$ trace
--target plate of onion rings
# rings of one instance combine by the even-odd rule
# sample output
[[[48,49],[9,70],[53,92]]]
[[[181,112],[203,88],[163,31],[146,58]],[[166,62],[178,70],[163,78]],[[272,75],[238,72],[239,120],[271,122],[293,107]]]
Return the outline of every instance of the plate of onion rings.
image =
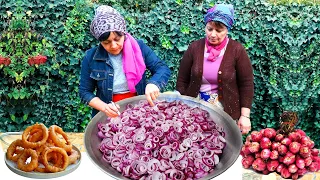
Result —
[[[77,169],[81,161],[81,152],[77,147],[71,144],[65,132],[59,126],[53,125],[47,128],[42,124],[37,123],[26,128],[25,131],[17,133],[10,133],[10,132],[2,134],[0,139],[6,144],[8,145],[5,155],[5,163],[10,170],[19,175],[30,178],[44,179],[60,177],[70,173]],[[12,136],[16,139],[9,143],[4,140],[3,136]]]

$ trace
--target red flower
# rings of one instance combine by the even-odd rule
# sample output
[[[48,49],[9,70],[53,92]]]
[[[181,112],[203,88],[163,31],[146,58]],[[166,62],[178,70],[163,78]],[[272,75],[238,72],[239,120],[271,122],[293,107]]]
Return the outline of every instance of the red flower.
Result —
[[[10,65],[11,63],[11,59],[6,57],[1,57],[0,55],[0,65],[3,64],[6,66]]]
[[[28,64],[31,66],[35,64],[34,59],[34,57],[29,57],[28,60]]]
[[[28,59],[28,64],[31,65],[37,64],[38,65],[43,64],[47,61],[47,57],[42,55],[36,55],[38,56],[30,57]]]

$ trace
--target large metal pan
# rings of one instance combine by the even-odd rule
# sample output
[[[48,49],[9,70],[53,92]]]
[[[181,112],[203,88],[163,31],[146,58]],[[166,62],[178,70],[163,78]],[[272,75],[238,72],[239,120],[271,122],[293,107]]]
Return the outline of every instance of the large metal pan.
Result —
[[[191,97],[174,94],[162,94],[157,98],[160,100],[165,100],[170,102],[176,100],[180,100],[192,107],[200,107],[200,108],[208,111],[210,115],[218,125],[223,126],[226,134],[225,138],[227,143],[222,155],[220,159],[220,163],[215,167],[215,170],[200,180],[206,180],[211,179],[225,172],[228,168],[232,166],[239,156],[242,145],[242,136],[240,131],[235,122],[229,115],[219,108],[212,105],[206,102],[197,100],[197,99]],[[102,154],[99,150],[99,145],[101,141],[97,135],[98,131],[97,124],[99,122],[106,122],[107,117],[104,113],[100,112],[96,115],[95,115],[88,125],[85,131],[84,138],[84,142],[86,150],[90,158],[94,163],[99,168],[104,172],[110,176],[116,179],[120,180],[124,179],[128,179],[120,174],[119,172],[114,169],[107,163],[102,160]],[[126,105],[130,103],[134,104],[141,100],[145,100],[147,98],[143,95],[127,99],[117,102],[120,106],[120,112],[124,111]]]

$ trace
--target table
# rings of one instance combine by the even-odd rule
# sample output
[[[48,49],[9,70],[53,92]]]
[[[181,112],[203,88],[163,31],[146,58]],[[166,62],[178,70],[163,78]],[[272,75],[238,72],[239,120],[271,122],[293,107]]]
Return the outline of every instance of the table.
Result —
[[[88,156],[83,145],[83,133],[68,133],[68,137],[73,144],[78,147],[81,152],[82,157],[81,162],[78,168],[74,171],[69,174],[59,177],[53,179],[58,180],[65,180],[86,179],[101,179],[102,176],[104,180],[113,180],[113,178],[108,175],[98,168],[91,160]],[[29,180],[31,179],[17,174],[13,172],[6,166],[4,158],[5,153],[3,148],[0,142],[0,179],[21,180]],[[237,180],[242,180],[242,169],[241,158],[240,156],[236,161],[227,171],[213,179],[218,180],[230,180],[228,179]]]
[[[82,158],[81,162],[79,166],[76,170],[69,174],[53,179],[60,180],[74,180],[74,178],[82,179],[85,178],[90,178],[94,179],[103,177],[104,180],[113,180],[113,178],[109,176],[97,167],[90,159],[85,151],[85,148],[83,142],[83,133],[67,133],[68,137],[72,144],[78,147],[82,154]],[[273,173],[266,175],[260,174],[250,169],[246,169],[242,168],[241,159],[243,158],[240,156],[236,161],[227,171],[213,179],[218,180],[231,180],[229,179],[236,180],[285,180],[278,175],[279,174]],[[2,143],[0,141],[0,179],[4,178],[9,180],[30,180],[30,178],[25,177],[18,175],[13,172],[6,166],[4,158],[4,147],[2,147]],[[320,171],[316,173],[309,173],[303,176],[300,180],[320,180]]]

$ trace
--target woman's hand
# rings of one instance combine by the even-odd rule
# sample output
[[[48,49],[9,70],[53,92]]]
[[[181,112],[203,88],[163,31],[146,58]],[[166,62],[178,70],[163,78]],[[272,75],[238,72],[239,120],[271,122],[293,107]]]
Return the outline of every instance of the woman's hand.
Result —
[[[239,120],[238,121],[238,126],[240,130],[242,133],[243,134],[248,134],[251,129],[251,123],[250,118],[244,116],[240,116]]]
[[[145,93],[147,100],[151,106],[154,106],[153,100],[157,100],[155,99],[160,95],[160,91],[158,87],[154,84],[147,84],[145,91]]]
[[[115,104],[115,106],[111,103],[107,104],[106,105],[104,111],[105,114],[109,117],[113,118],[118,116],[120,114],[118,114],[120,107],[119,105]]]

